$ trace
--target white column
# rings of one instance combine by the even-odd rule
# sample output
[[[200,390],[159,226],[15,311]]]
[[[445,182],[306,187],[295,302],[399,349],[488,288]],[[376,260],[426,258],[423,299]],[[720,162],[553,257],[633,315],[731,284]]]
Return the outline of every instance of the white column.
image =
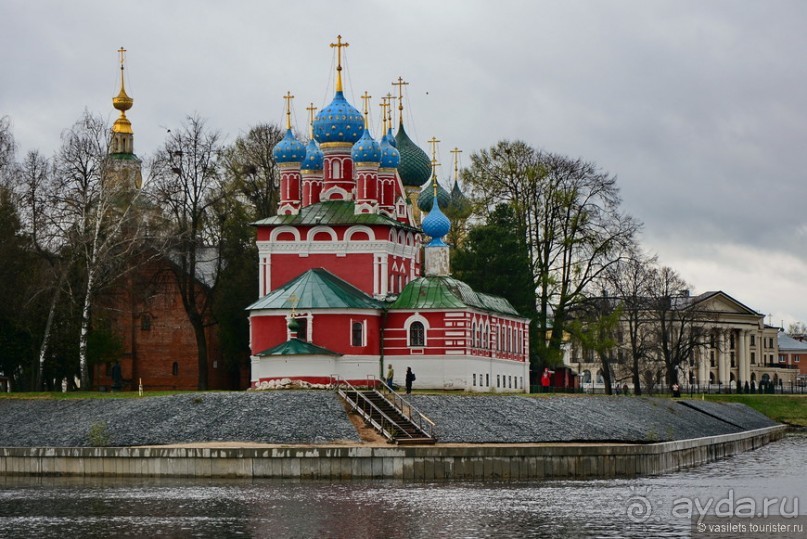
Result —
[[[705,348],[700,348],[697,350],[698,358],[698,369],[699,373],[698,376],[700,385],[703,386],[707,385],[709,381],[709,351]]]
[[[266,256],[261,257],[259,273],[259,297],[263,297],[269,292],[270,284],[270,258]]]
[[[380,292],[382,296],[386,296],[388,292],[388,283],[389,279],[388,270],[388,260],[387,256],[383,256],[381,260],[381,275],[380,273],[381,281],[381,288]]]
[[[744,387],[745,382],[749,381],[749,372],[750,366],[748,358],[747,341],[746,336],[748,331],[744,330],[740,330],[739,335],[737,351],[737,357],[739,372],[738,379],[740,383],[740,388]]]
[[[719,332],[719,344],[718,379],[722,385],[726,386],[729,382],[729,373],[730,367],[728,347],[728,341],[725,328]]]
[[[374,255],[373,278],[373,294],[377,296],[380,292],[379,273],[380,268],[379,267],[380,262],[378,256]]]

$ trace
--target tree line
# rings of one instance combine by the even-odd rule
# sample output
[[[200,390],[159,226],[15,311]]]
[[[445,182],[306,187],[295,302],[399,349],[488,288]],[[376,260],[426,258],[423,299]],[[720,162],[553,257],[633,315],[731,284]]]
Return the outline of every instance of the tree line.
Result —
[[[469,192],[474,210],[468,224],[456,223],[466,229],[453,255],[452,268],[459,278],[482,290],[507,297],[522,315],[531,318],[531,362],[533,372],[561,365],[564,351],[571,347],[572,355],[600,362],[606,392],[611,394],[615,371],[629,372],[635,393],[659,383],[677,384],[681,366],[710,341],[706,328],[711,315],[688,296],[690,287],[674,269],[659,264],[656,257],[646,254],[637,239],[642,224],[623,209],[616,177],[594,163],[534,148],[522,141],[501,141],[490,148],[472,154],[470,165],[462,171],[462,180]]]
[[[102,118],[87,111],[62,134],[60,148],[51,157],[33,150],[18,158],[10,119],[0,118],[0,278],[0,370],[19,389],[53,389],[76,376],[89,388],[91,365],[120,355],[120,340],[99,322],[94,307],[128,274],[157,257],[170,261],[177,290],[196,339],[200,389],[208,388],[206,327],[214,320],[227,367],[236,370],[249,354],[248,323],[244,308],[257,297],[257,252],[250,222],[276,214],[279,173],[271,152],[283,134],[277,125],[257,124],[229,144],[199,116],[188,116],[180,127],[167,132],[163,145],[142,163],[142,184],[126,176],[109,155],[110,130]],[[461,175],[473,212],[454,216],[452,271],[475,289],[504,296],[530,321],[531,362],[534,371],[561,364],[564,349],[572,342],[599,356],[608,392],[614,364],[628,365],[636,392],[641,392],[642,375],[662,364],[667,383],[676,382],[680,366],[697,348],[705,346],[705,314],[685,305],[684,292],[690,288],[677,273],[643,252],[637,238],[642,224],[623,209],[616,177],[591,162],[533,148],[523,141],[504,141],[475,153]]]
[[[257,297],[257,254],[250,222],[273,215],[277,204],[279,175],[270,151],[283,134],[277,126],[259,123],[229,145],[198,116],[188,116],[179,128],[169,131],[161,148],[142,162],[142,184],[133,167],[123,165],[109,155],[110,129],[101,117],[87,111],[71,126],[63,131],[59,148],[51,157],[33,149],[18,157],[10,118],[0,118],[0,256],[4,260],[0,271],[0,371],[18,390],[59,389],[63,381],[89,389],[92,364],[114,361],[122,352],[120,337],[100,322],[99,305],[133,272],[156,259],[169,261],[176,287],[195,336],[199,361],[199,390],[208,388],[206,328],[215,323],[226,368],[236,372],[248,356],[248,324],[244,307]]]

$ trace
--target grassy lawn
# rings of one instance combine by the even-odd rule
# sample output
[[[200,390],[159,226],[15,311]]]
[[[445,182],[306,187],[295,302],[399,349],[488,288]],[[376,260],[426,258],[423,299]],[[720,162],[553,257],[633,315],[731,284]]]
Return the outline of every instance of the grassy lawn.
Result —
[[[776,421],[796,426],[807,427],[807,395],[706,395],[706,400],[726,402],[738,402],[746,405],[760,412]]]

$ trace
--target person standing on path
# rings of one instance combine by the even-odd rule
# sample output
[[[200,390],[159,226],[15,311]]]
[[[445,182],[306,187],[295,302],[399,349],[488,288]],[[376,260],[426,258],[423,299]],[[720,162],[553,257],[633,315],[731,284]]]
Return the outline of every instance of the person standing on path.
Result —
[[[405,380],[406,394],[411,394],[412,387],[412,383],[415,381],[416,377],[411,368],[412,367],[407,367],[406,375]]]
[[[386,383],[391,389],[393,386],[394,370],[391,364],[388,364],[388,367],[386,375]]]

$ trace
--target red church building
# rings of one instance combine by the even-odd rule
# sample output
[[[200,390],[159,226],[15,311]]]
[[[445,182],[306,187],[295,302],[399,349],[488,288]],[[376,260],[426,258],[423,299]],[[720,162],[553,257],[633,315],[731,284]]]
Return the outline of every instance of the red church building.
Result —
[[[299,141],[291,129],[291,95],[287,96],[286,135],[273,151],[281,170],[278,215],[256,222],[259,257],[259,299],[249,307],[251,334],[251,387],[258,388],[281,378],[327,384],[334,376],[363,384],[369,375],[382,378],[391,364],[395,372],[395,382],[402,385],[407,366],[417,374],[416,387],[478,391],[526,392],[529,386],[528,320],[517,313],[508,300],[474,291],[466,284],[450,277],[448,247],[442,240],[451,227],[438,202],[436,164],[408,138],[401,119],[395,137],[385,115],[382,140],[373,139],[367,120],[367,96],[363,115],[343,97],[341,74],[341,49],[343,42],[337,41],[336,95],[312,120],[312,138],[307,145]],[[425,178],[432,205],[419,227],[415,220],[411,198]],[[400,84],[398,110],[403,110]]]

